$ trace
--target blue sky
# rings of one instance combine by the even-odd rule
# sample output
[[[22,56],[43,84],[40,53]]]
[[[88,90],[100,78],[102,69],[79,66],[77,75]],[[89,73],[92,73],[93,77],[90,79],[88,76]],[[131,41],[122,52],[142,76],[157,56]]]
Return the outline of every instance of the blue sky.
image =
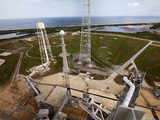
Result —
[[[50,17],[69,16],[81,16],[82,14],[82,1],[84,0],[1,0],[0,7],[0,19],[17,18],[29,18],[46,17]],[[160,16],[160,0],[91,0],[91,6],[92,16]]]

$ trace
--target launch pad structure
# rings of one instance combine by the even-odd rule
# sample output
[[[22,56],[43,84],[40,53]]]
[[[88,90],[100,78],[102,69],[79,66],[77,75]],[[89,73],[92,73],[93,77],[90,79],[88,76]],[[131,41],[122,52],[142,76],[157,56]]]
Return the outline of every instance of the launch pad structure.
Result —
[[[117,106],[111,111],[103,108],[101,103],[97,103],[94,99],[90,98],[89,94],[88,94],[84,92],[83,94],[83,98],[74,98],[71,93],[70,82],[69,77],[68,75],[70,71],[67,58],[68,54],[65,47],[64,36],[64,31],[60,31],[61,38],[62,44],[62,54],[60,55],[63,59],[63,67],[64,79],[66,83],[65,87],[67,91],[61,105],[59,107],[53,118],[53,120],[58,120],[59,117],[60,119],[60,112],[61,114],[66,105],[71,107],[73,110],[74,112],[74,104],[71,103],[77,103],[79,107],[80,108],[86,112],[88,114],[86,120],[94,119],[95,120],[122,120],[120,119],[129,120],[127,119],[134,120],[139,120],[143,118],[144,112],[137,110],[135,110],[135,103],[139,95],[141,89],[145,74],[144,74],[140,72],[139,71],[136,65],[133,60],[133,59],[130,59],[127,65],[127,66],[132,63],[134,67],[134,71],[135,71],[132,76],[124,76],[123,79],[126,84],[125,88],[121,94],[120,98],[117,103]],[[135,55],[132,58],[136,59],[151,43],[151,42],[148,44]],[[121,116],[125,115],[125,118]],[[123,70],[124,68],[122,64]],[[129,114],[128,116],[125,114]]]
[[[115,76],[119,74],[123,76],[123,80],[125,83],[125,88],[117,99],[107,97],[98,95],[97,96],[117,101],[116,106],[111,110],[104,109],[102,104],[96,101],[90,97],[91,93],[71,88],[70,84],[71,85],[69,77],[70,70],[68,62],[68,58],[69,54],[67,53],[66,46],[64,39],[65,32],[62,29],[59,33],[61,37],[62,52],[60,55],[63,60],[63,78],[65,82],[65,86],[59,86],[67,89],[63,100],[61,104],[54,113],[49,109],[56,107],[48,104],[45,100],[37,101],[38,102],[44,104],[45,108],[39,107],[39,110],[34,120],[61,120],[62,114],[65,114],[66,111],[64,111],[66,105],[74,111],[77,106],[80,109],[85,112],[85,120],[141,120],[144,114],[144,112],[135,109],[137,99],[141,90],[142,84],[145,77],[145,73],[140,72],[137,67],[134,61],[138,56],[152,44],[152,42],[150,42],[143,48],[139,51],[125,63],[116,70],[110,75],[108,79],[114,74]],[[45,31],[45,26],[43,22],[39,22],[36,24],[39,47],[41,59],[42,64],[33,68],[31,73],[27,76],[24,77],[24,81],[32,93],[34,93],[32,97],[36,97],[40,95],[42,91],[39,90],[37,85],[41,83],[36,83],[32,78],[35,74],[45,72],[49,70],[50,61],[54,61],[54,56],[53,58],[51,47],[48,39],[46,29]],[[84,10],[88,10],[84,12],[85,14],[82,19],[82,23],[80,43],[80,48],[79,59],[78,64],[87,64],[92,69],[91,50],[91,11],[90,6],[91,8],[90,0],[83,0],[83,4]],[[128,74],[124,75],[124,71],[129,65],[133,66],[134,71],[132,74]],[[72,90],[84,93],[82,98],[76,96],[72,96]],[[52,86],[52,87],[57,85],[44,83],[40,85]],[[19,64],[17,68],[21,67]],[[17,70],[16,74],[20,71]],[[15,110],[11,113],[14,114]],[[91,95],[96,95],[95,93]],[[52,115],[51,117],[48,115]],[[91,78],[86,78],[89,79]]]
[[[135,108],[136,104],[135,103],[139,95],[145,75],[139,71],[134,61],[147,47],[151,45],[151,42],[149,43],[143,48],[135,55],[131,58],[135,58],[133,59],[129,59],[129,62],[127,62],[127,66],[132,63],[134,70],[134,74],[133,72],[132,76],[127,75],[123,77],[124,82],[126,83],[125,88],[117,100],[117,104],[114,108],[113,110],[104,109],[102,104],[97,102],[92,97],[91,99],[90,95],[94,95],[83,91],[78,90],[70,87],[70,82],[69,75],[70,69],[68,63],[68,59],[66,58],[70,55],[67,52],[65,43],[64,38],[64,31],[60,31],[62,47],[62,54],[60,54],[63,60],[63,77],[65,81],[65,85],[64,88],[66,89],[66,93],[62,103],[54,113],[51,119],[49,117],[50,112],[49,107],[55,107],[50,105],[47,107],[43,108],[39,107],[39,111],[36,116],[35,120],[37,120],[41,117],[41,120],[46,120],[42,118],[45,117],[49,120],[61,120],[60,118],[62,114],[67,115],[65,110],[67,105],[72,111],[76,110],[77,105],[80,110],[84,111],[85,115],[83,117],[87,120],[93,119],[96,120],[129,120],[127,119],[134,120],[141,120],[144,114],[144,112],[136,110]],[[29,88],[34,94],[33,98],[34,97],[38,96],[44,91],[40,91],[37,87],[38,83],[35,84],[30,76],[28,76],[23,79]],[[71,90],[75,90],[83,93],[83,97],[81,98],[72,95]],[[48,105],[45,100],[43,101],[44,100],[40,101],[40,102],[46,105],[47,104]],[[53,84],[45,84],[46,86],[48,85],[53,86],[57,86]],[[121,74],[121,72],[117,72],[117,74]],[[100,96],[101,98],[106,97],[104,96]],[[114,100],[116,99],[108,98]],[[15,112],[14,110],[12,113]],[[125,69],[125,67],[122,68]]]
[[[84,9],[83,14],[82,20],[81,31],[80,47],[79,62],[79,64],[87,63],[90,67],[91,63],[91,11],[90,6],[91,8],[90,0],[83,0],[83,11]]]
[[[55,60],[53,58],[51,47],[48,39],[48,38],[45,28],[45,24],[42,22],[38,22],[36,25],[37,30],[37,34],[39,43],[40,52],[42,64],[49,63],[49,61]]]
[[[42,64],[38,66],[36,66],[31,69],[30,68],[31,72],[28,76],[30,78],[34,75],[38,73],[38,74],[41,73],[47,72],[49,70],[49,66],[51,62],[57,63],[56,62],[52,54],[52,52],[51,48],[47,34],[45,27],[45,24],[42,22],[38,22],[36,25],[37,31],[37,35],[39,46],[40,53],[41,59]]]
[[[116,71],[114,71],[118,74],[122,74],[123,70],[128,66],[131,64],[133,65],[135,70],[134,77],[124,76],[123,79],[126,84],[125,88],[122,93],[116,107],[111,111],[104,109],[103,108],[101,103],[98,103],[89,97],[89,94],[84,93],[84,94],[83,98],[73,99],[71,92],[69,76],[70,71],[67,58],[68,54],[65,47],[66,47],[64,40],[64,34],[65,34],[63,30],[60,31],[62,46],[62,54],[60,55],[63,59],[63,67],[64,79],[66,83],[65,87],[66,89],[66,94],[63,100],[61,105],[56,112],[52,120],[57,120],[60,118],[60,114],[66,105],[73,106],[74,106],[73,102],[76,102],[80,108],[86,112],[88,114],[86,120],[94,119],[95,120],[122,120],[120,119],[126,120],[130,119],[131,120],[139,120],[143,118],[144,112],[139,111],[135,109],[135,103],[139,95],[142,85],[142,83],[144,79],[144,74],[140,73],[134,61],[148,46],[153,43],[151,42],[148,44],[135,55],[130,59]],[[86,64],[87,62],[88,67],[92,67],[91,54],[91,17],[90,0],[83,0],[83,10],[88,10],[84,12],[85,14],[82,19],[81,37],[80,44],[80,51],[78,64]],[[45,29],[45,27],[43,23],[37,23],[37,31],[39,42],[41,56],[42,64],[44,67],[48,67],[49,61],[53,59],[52,53],[51,50]],[[41,94],[39,93],[38,93],[34,86],[30,83],[30,85],[34,91],[38,94]],[[125,114],[129,114],[128,116]]]

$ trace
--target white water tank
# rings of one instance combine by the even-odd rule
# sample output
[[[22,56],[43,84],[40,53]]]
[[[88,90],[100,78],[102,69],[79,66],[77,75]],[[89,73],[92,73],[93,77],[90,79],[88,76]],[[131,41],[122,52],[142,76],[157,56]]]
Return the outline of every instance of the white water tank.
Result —
[[[38,22],[37,24],[36,22],[36,27],[39,29],[45,29],[45,24],[42,22]]]
[[[61,35],[65,35],[65,34],[64,30],[62,30],[58,33]]]

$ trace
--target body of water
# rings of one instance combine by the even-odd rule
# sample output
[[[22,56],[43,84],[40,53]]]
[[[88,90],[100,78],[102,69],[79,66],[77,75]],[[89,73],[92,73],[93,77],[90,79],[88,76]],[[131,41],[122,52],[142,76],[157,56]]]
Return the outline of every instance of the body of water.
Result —
[[[150,27],[152,27],[152,25],[137,25],[131,26],[133,25],[130,25],[126,26],[111,26],[99,27],[92,30],[101,31],[112,32],[116,32],[131,33],[135,33],[139,32],[150,31]]]
[[[44,22],[46,25],[46,27],[51,27],[64,26],[77,25],[81,25],[81,17],[57,17],[55,18],[43,18],[25,19],[16,19],[4,20],[0,20],[0,30],[7,30],[24,29],[28,29],[35,28],[35,24],[40,21]],[[120,16],[122,17],[92,17],[92,24],[120,24],[137,23],[147,23],[160,22],[160,17],[154,17],[150,16],[142,17],[141,16],[137,17],[126,17]]]
[[[6,34],[0,35],[0,40],[3,39],[5,39],[16,38],[20,37],[28,35],[29,34],[20,34],[13,33],[9,34]]]
[[[41,21],[45,23],[46,27],[57,27],[68,26],[77,25],[81,25],[82,19],[81,17],[56,17],[54,18],[43,18],[25,19],[14,19],[4,20],[0,20],[0,30],[11,30],[26,29],[30,29],[35,28],[36,23]],[[160,22],[160,17],[153,17],[149,16],[143,17],[142,16],[136,17],[126,17],[120,16],[122,17],[118,17],[114,16],[116,17],[92,17],[91,22],[91,23],[95,25],[112,24],[121,24],[140,23],[155,23]],[[97,29],[95,30],[100,31],[117,32],[134,33],[138,32],[149,31],[150,25],[137,25],[135,26],[112,26],[100,27]],[[0,39],[6,39],[13,38],[23,36],[26,34],[22,34],[18,35],[15,33],[10,33],[12,34],[8,34],[0,35]]]

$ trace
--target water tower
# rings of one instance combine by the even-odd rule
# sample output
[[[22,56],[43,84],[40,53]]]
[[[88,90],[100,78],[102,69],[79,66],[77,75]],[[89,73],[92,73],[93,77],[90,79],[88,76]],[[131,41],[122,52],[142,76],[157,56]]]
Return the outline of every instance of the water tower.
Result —
[[[45,27],[45,24],[42,22],[38,22],[36,25],[38,38],[40,51],[41,58],[42,64],[47,63],[52,60],[53,60],[53,57],[50,44],[48,38]]]

